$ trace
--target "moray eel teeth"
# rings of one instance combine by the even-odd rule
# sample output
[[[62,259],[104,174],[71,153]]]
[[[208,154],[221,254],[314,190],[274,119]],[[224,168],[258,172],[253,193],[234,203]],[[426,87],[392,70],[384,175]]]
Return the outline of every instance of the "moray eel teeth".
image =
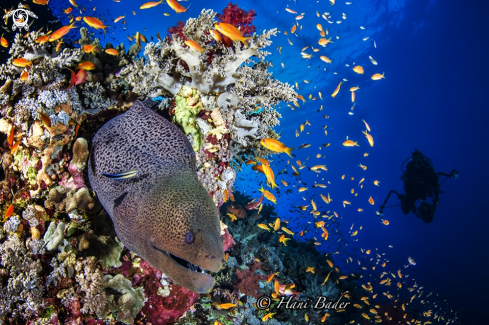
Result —
[[[165,254],[169,257],[175,262],[179,264],[181,266],[193,272],[207,274],[203,268],[202,268],[198,265],[193,264],[186,260],[170,253],[166,251],[160,249],[155,246],[153,246],[155,249]]]

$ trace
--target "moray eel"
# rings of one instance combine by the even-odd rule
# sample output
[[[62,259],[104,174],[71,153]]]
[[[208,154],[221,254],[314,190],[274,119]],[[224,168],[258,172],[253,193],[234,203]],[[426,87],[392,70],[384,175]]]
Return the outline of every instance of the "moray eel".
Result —
[[[208,292],[214,286],[214,279],[203,270],[216,272],[220,270],[224,253],[218,212],[212,198],[197,178],[195,154],[189,141],[181,130],[165,119],[136,101],[129,110],[106,123],[94,136],[91,149],[88,174],[90,183],[99,200],[112,219],[119,239],[130,250],[172,279],[176,283],[198,293]]]

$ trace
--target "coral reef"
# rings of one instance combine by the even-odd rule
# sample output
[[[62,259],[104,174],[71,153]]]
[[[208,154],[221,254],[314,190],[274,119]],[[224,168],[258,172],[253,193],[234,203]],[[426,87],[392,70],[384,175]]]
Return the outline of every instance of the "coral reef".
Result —
[[[218,205],[222,204],[226,196],[225,191],[231,192],[235,177],[230,166],[236,167],[245,161],[247,156],[271,154],[258,143],[261,138],[279,138],[271,128],[279,123],[280,114],[274,109],[281,101],[295,101],[296,94],[292,87],[272,78],[267,71],[271,64],[263,59],[270,54],[262,49],[271,44],[270,38],[278,32],[273,29],[251,38],[247,48],[236,42],[222,46],[213,40],[209,32],[215,23],[216,13],[211,10],[203,10],[198,18],[193,18],[169,30],[172,35],[157,43],[148,43],[144,53],[145,57],[138,60],[122,69],[120,76],[127,80],[141,99],[160,96],[171,100],[169,112],[175,122],[181,126],[190,139],[197,154],[199,169],[199,178],[209,191]],[[255,16],[253,12],[246,13],[234,5],[229,5],[220,17],[220,21],[230,23],[243,28],[245,33],[252,33],[256,28],[250,24]],[[187,46],[183,41],[187,40],[197,42],[203,49],[202,53]]]
[[[137,98],[182,128],[196,151],[199,179],[213,197],[217,207],[233,197],[233,186],[239,166],[252,156],[262,156],[272,153],[258,144],[261,138],[279,138],[271,128],[279,123],[280,114],[276,110],[278,103],[294,101],[297,95],[292,87],[273,78],[267,71],[271,64],[264,59],[268,54],[264,49],[278,31],[273,29],[251,37],[248,47],[224,37],[224,46],[215,42],[209,32],[217,20],[238,26],[248,37],[257,30],[252,24],[255,13],[243,11],[230,3],[221,16],[209,9],[170,30],[170,36],[157,43],[149,43],[144,50],[145,58],[135,59],[141,49],[136,43],[127,52],[122,44],[114,48],[121,54],[113,57],[104,51],[115,47],[92,38],[85,27],[80,29],[79,46],[91,45],[95,50],[89,52],[60,43],[38,41],[47,36],[47,32],[32,31],[23,36],[18,33],[10,46],[10,57],[0,67],[0,125],[2,168],[5,177],[0,180],[0,208],[4,213],[11,204],[15,212],[4,220],[0,232],[0,322],[12,323],[53,324],[151,323],[162,324],[175,322],[202,323],[218,320],[225,325],[245,320],[250,324],[258,324],[265,313],[252,307],[258,295],[273,293],[273,288],[264,281],[271,272],[283,272],[286,267],[278,247],[262,246],[263,237],[245,210],[236,213],[244,220],[222,226],[224,248],[229,254],[225,268],[215,276],[219,283],[211,294],[199,295],[177,285],[136,255],[128,253],[116,237],[113,226],[87,181],[87,168],[90,144],[95,133],[106,121],[126,111]],[[88,64],[94,65],[85,71],[86,79],[75,84],[70,70],[78,71]],[[215,304],[236,302],[235,314],[219,309]],[[187,47],[185,40],[192,40],[202,45],[203,53]],[[18,58],[29,62],[27,70],[14,64]],[[293,281],[284,274],[279,279],[288,283]],[[261,212],[267,218],[268,207]],[[279,324],[275,318],[268,323]],[[247,202],[236,202],[237,207]]]

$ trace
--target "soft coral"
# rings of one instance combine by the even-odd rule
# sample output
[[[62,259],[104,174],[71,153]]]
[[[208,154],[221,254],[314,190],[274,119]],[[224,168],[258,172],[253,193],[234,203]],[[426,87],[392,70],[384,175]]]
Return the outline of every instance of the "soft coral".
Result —
[[[246,12],[245,10],[241,9],[235,4],[229,3],[227,7],[224,9],[222,14],[217,14],[216,16],[219,20],[219,22],[226,23],[230,24],[240,29],[240,32],[245,36],[249,36],[256,31],[256,27],[251,24],[257,13],[253,10]],[[233,45],[232,40],[225,36],[223,36],[223,43],[228,47]]]
[[[240,32],[245,36],[250,36],[256,31],[256,27],[252,25],[252,23],[257,13],[253,10],[246,11],[239,8],[237,4],[229,3],[227,7],[223,9],[222,14],[217,14],[216,17],[220,22],[230,24],[240,29]],[[171,35],[175,34],[182,39],[187,39],[183,33],[183,29],[185,25],[183,21],[178,21],[177,26],[173,26],[168,29],[168,33],[170,34],[170,41],[171,39]],[[223,43],[229,47],[233,45],[232,40],[225,36],[223,36]]]

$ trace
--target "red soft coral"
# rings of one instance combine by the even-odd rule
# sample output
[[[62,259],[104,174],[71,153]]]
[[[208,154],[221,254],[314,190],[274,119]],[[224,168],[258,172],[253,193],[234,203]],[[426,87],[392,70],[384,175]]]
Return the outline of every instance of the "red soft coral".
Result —
[[[260,288],[258,283],[268,277],[265,275],[255,274],[257,270],[261,269],[261,262],[254,262],[249,268],[242,271],[238,270],[236,272],[238,279],[236,283],[236,287],[242,293],[246,295],[252,296],[256,298],[260,297],[263,294],[259,292]]]
[[[143,285],[145,294],[148,298],[137,320],[143,320],[147,323],[158,324],[167,324],[176,322],[199,298],[199,294],[177,285],[172,285],[170,293],[168,297],[163,297],[157,294],[158,288],[163,287],[159,281],[161,277],[161,272],[153,268],[145,261],[141,259],[140,268],[144,271],[137,277],[135,277],[138,284]]]
[[[217,14],[216,16],[219,20],[219,22],[226,23],[230,24],[240,29],[240,31],[245,37],[250,36],[256,31],[256,27],[252,25],[252,23],[257,13],[253,9],[247,12],[244,10],[239,8],[238,5],[229,3],[227,7],[224,9],[222,14]],[[227,37],[223,35],[223,43],[229,47],[233,45],[232,40]]]
[[[168,32],[170,36],[170,41],[173,34],[177,34],[178,37],[182,39],[186,39],[186,38],[183,33],[183,29],[185,25],[186,24],[182,21],[177,22],[177,26],[173,26],[168,28]]]

